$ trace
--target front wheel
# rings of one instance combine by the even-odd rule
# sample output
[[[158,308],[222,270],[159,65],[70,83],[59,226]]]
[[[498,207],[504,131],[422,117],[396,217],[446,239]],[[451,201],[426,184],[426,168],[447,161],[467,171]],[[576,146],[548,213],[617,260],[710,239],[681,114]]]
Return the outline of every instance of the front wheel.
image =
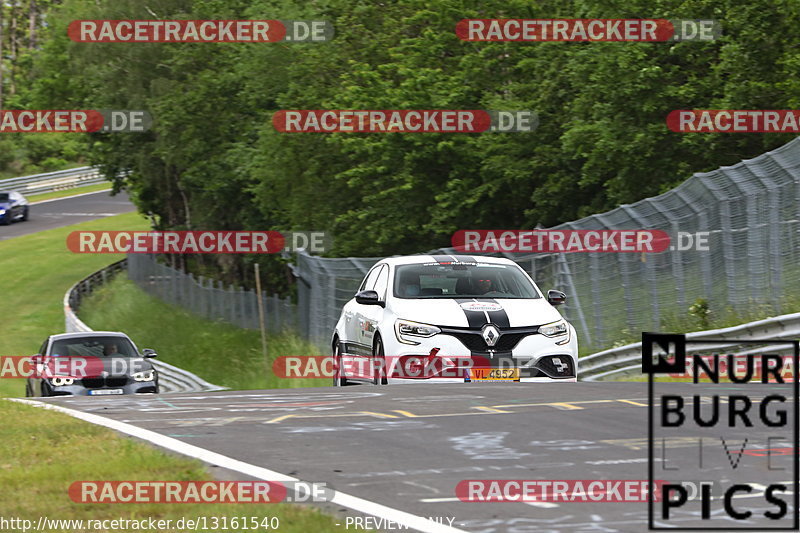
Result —
[[[29,208],[27,207],[25,207],[21,221],[27,221],[29,217]]]
[[[375,386],[379,384],[384,385],[388,384],[388,380],[386,376],[386,366],[385,355],[382,341],[380,337],[378,337],[375,342],[373,350],[373,358],[372,362],[373,370],[373,378],[372,382]]]
[[[338,340],[333,347],[334,371],[333,382],[333,386],[345,386],[349,383],[346,377],[345,378],[342,357]]]

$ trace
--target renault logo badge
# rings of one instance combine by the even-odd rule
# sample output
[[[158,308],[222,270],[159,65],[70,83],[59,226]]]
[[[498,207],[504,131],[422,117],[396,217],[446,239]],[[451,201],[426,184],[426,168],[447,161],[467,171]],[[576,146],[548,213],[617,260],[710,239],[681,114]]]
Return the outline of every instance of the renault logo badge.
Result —
[[[495,346],[500,336],[500,332],[493,324],[488,324],[483,327],[481,335],[487,346],[491,347]]]

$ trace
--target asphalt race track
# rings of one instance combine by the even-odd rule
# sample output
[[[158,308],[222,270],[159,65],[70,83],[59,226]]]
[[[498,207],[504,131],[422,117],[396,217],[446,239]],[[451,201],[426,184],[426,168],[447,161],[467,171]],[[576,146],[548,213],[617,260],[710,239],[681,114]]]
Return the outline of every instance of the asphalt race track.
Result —
[[[646,382],[574,383],[412,384],[405,386],[368,386],[107,397],[74,397],[48,398],[40,401],[126,423],[245,463],[311,482],[322,483],[341,493],[421,517],[437,519],[461,531],[479,533],[646,532],[649,506],[646,502],[585,501],[461,502],[454,488],[463,480],[648,480],[648,395]],[[777,474],[768,471],[782,459],[774,456],[772,465],[762,452],[766,449],[791,450],[792,439],[768,440],[769,436],[784,434],[763,427],[726,430],[723,454],[718,428],[704,434],[705,447],[699,452],[697,435],[676,431],[663,438],[654,457],[656,479],[727,482],[744,476],[753,482],[792,481],[791,469]],[[0,240],[135,210],[124,193],[113,197],[106,191],[32,205],[30,221],[0,227]],[[717,491],[710,508],[717,519],[712,527],[759,527],[764,524],[763,512],[776,509],[759,492],[736,495],[735,504],[753,512],[753,519],[730,521],[723,515]],[[745,394],[754,399],[781,388],[787,397],[792,396],[784,385],[714,385],[716,394]],[[702,454],[706,474],[673,475],[662,465]],[[670,526],[697,527],[701,507],[694,497],[686,508],[674,510]],[[346,519],[367,516],[337,503],[320,503],[322,509],[341,519],[342,531],[359,531],[352,525],[346,530]],[[214,476],[223,479],[253,479],[238,471],[213,467]],[[669,382],[668,387],[685,397],[698,393],[697,386]],[[386,531],[406,530],[401,527],[381,527],[374,521],[369,526]]]
[[[336,491],[421,517],[431,517],[462,531],[479,533],[646,532],[649,506],[646,502],[461,502],[454,488],[463,480],[648,480],[648,398],[646,382],[574,383],[412,384],[405,386],[368,386],[107,397],[47,398],[45,402],[120,421],[244,462],[310,482],[324,483]],[[657,479],[730,481],[733,471],[748,474],[755,483],[765,479],[765,457],[737,452],[741,442],[728,440],[725,454],[720,453],[719,436],[712,431],[707,435],[705,459],[713,474],[673,477],[658,465],[677,457],[697,455],[697,438],[677,432],[665,438],[655,458]],[[33,204],[30,221],[0,227],[0,240],[135,210],[124,193],[111,197],[107,191]],[[759,521],[716,521],[714,527],[750,527],[763,525],[762,513],[775,508],[763,499],[763,492],[736,496],[736,504],[751,510]],[[747,452],[787,447],[792,443],[767,440],[768,432],[744,428],[733,436],[749,440]],[[755,398],[780,385],[716,385],[716,393],[743,393]],[[670,525],[696,526],[700,507],[695,500],[685,509],[675,510]],[[346,519],[366,515],[332,503],[321,503],[322,509],[341,519],[342,531],[358,531],[352,525],[346,530]],[[222,479],[251,479],[246,474],[215,467],[214,474]],[[696,386],[670,383],[682,396],[697,394]],[[380,527],[373,521],[370,526],[386,531],[406,530],[401,527]],[[711,507],[716,517],[722,507],[718,499]]]
[[[44,201],[30,206],[29,220],[24,222],[16,222],[8,226],[0,226],[0,241],[20,236],[106,217],[135,211],[135,207],[124,192],[112,197],[109,191],[99,191],[78,196]]]
[[[639,382],[579,383],[567,384],[462,384],[293,389],[107,398],[50,398],[47,402],[125,422],[249,463],[313,482],[326,482],[332,489],[423,517],[453,518],[453,527],[468,532],[630,532],[647,530],[647,503],[599,502],[460,502],[454,492],[459,481],[467,479],[526,479],[549,480],[580,479],[647,480],[647,384]],[[665,461],[672,454],[696,454],[697,441],[678,437],[667,438],[655,461]],[[763,458],[741,455],[738,472],[751,472],[753,480],[764,474]],[[735,501],[759,513],[773,507],[760,496],[745,495]],[[716,385],[726,394],[747,390],[752,398],[754,387],[787,387],[775,385]],[[766,435],[750,429],[740,434],[750,439],[749,447],[767,447]],[[696,520],[700,506],[675,512],[679,520]],[[720,460],[719,469],[727,468],[719,445],[705,453]],[[696,387],[672,383],[683,396],[697,393]],[[343,518],[356,513],[327,507]],[[746,527],[748,520],[726,523],[732,527]],[[713,477],[720,480],[728,475],[721,471]],[[715,514],[721,503],[711,504]]]

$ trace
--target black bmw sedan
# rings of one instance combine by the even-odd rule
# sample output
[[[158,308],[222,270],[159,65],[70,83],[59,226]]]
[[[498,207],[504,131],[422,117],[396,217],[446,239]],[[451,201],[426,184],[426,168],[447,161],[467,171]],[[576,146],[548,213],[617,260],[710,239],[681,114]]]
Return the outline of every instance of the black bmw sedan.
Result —
[[[120,332],[81,332],[52,335],[43,342],[39,353],[31,357],[33,370],[26,383],[26,396],[95,395],[115,395],[159,392],[157,370],[148,359],[156,356],[155,350],[145,349],[140,353],[128,336]]]

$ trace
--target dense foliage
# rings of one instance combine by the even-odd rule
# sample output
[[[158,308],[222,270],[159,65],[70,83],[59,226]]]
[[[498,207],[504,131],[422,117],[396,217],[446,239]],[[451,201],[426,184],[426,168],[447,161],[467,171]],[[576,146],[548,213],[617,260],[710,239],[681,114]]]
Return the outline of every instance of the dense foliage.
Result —
[[[670,110],[698,108],[777,109],[799,107],[800,2],[768,0],[435,0],[372,1],[368,0],[153,0],[68,0],[48,13],[49,30],[32,65],[31,104],[43,108],[100,108],[149,109],[155,118],[154,130],[145,134],[92,134],[88,155],[112,174],[124,168],[133,172],[116,184],[132,191],[141,210],[153,214],[159,228],[266,229],[324,229],[334,233],[336,255],[384,255],[420,251],[448,245],[452,231],[461,228],[525,228],[554,225],[665,191],[697,172],[736,162],[786,143],[792,136],[772,134],[683,134],[668,132],[664,120]],[[72,19],[131,19],[135,18],[240,19],[321,19],[333,22],[337,34],[331,43],[199,44],[87,44],[68,41],[65,28]],[[285,134],[274,131],[270,118],[275,109],[529,109],[538,112],[541,126],[534,133],[472,134]],[[459,41],[453,29],[460,18],[714,18],[722,24],[723,38],[713,42],[655,43],[475,43]],[[220,264],[228,273],[241,272],[240,265]]]
[[[32,57],[40,45],[40,37],[46,26],[47,13],[59,0],[0,0],[0,109],[21,109],[27,107],[30,86]],[[24,134],[6,133],[0,136],[0,179],[63,169],[83,163],[83,144],[78,137],[46,133],[30,133]],[[57,77],[58,73],[52,72],[48,74]]]

